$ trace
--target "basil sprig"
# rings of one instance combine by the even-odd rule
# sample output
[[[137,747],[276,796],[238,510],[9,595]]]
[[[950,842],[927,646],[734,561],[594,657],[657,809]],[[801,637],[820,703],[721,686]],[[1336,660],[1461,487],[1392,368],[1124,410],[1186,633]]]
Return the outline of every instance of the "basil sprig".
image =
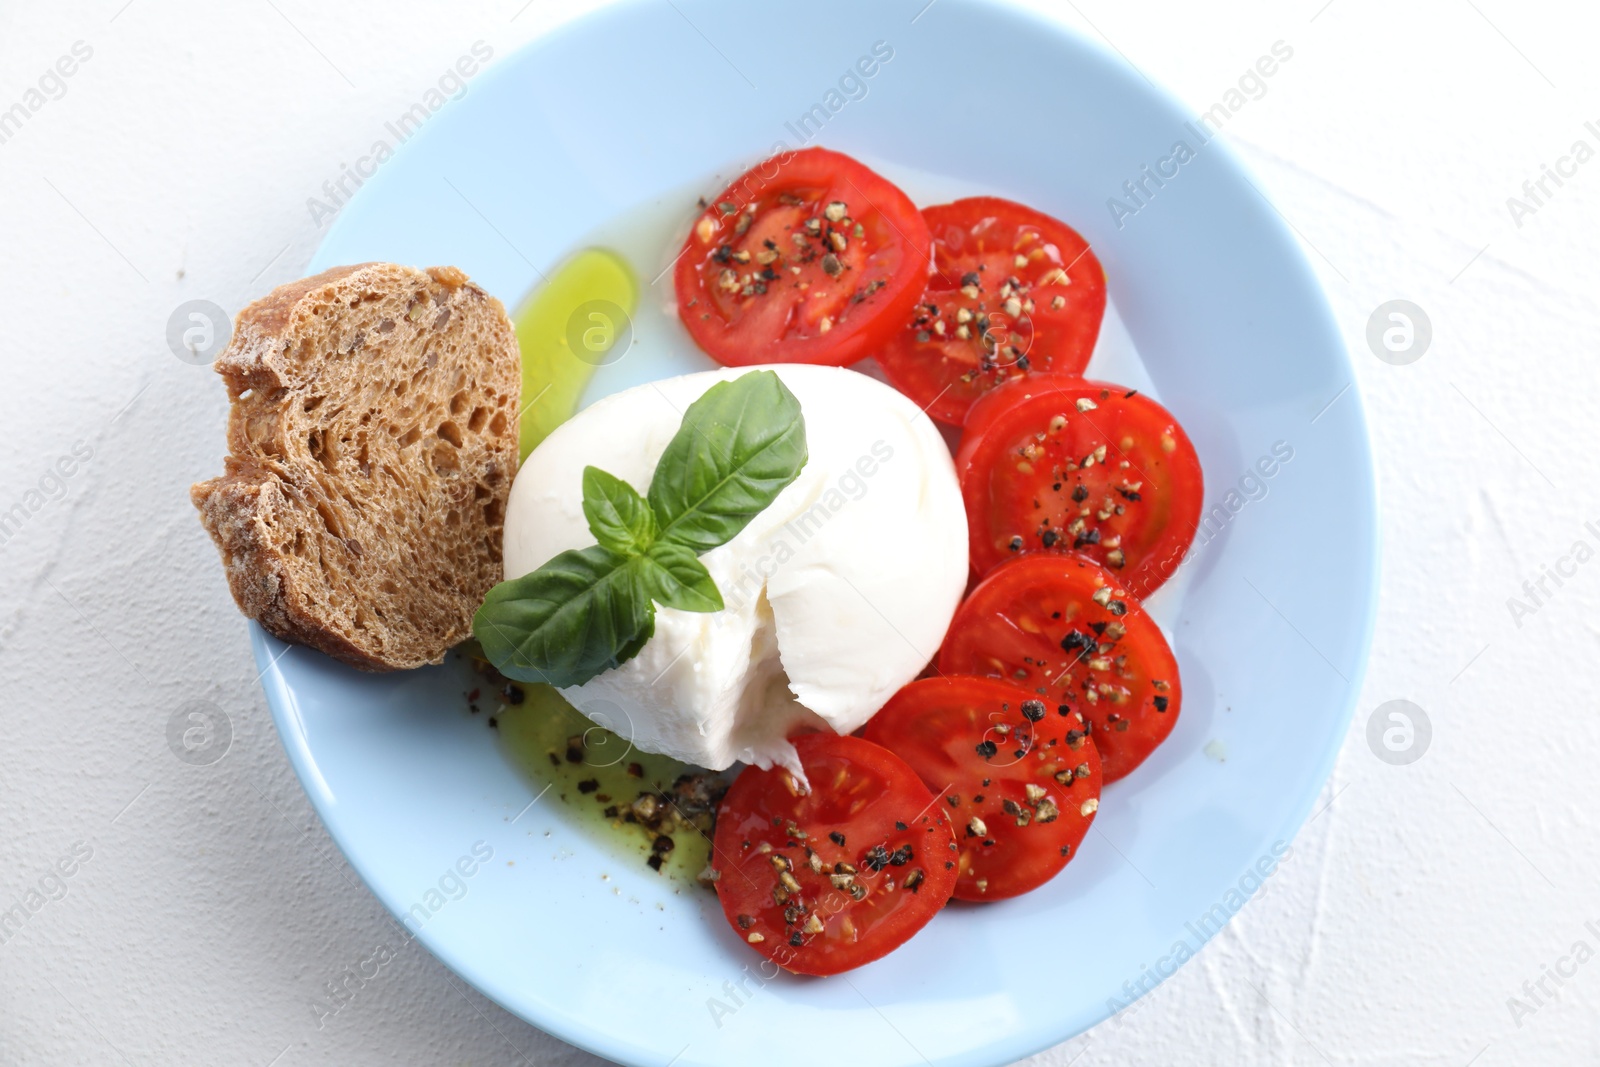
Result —
[[[724,608],[720,591],[698,556],[733,539],[796,478],[809,458],[800,403],[772,371],[758,371],[715,385],[688,407],[679,430],[659,459],[646,497],[615,476],[590,465],[583,472],[583,512],[597,545],[562,553],[528,575],[495,585],[474,617],[474,632],[491,664],[511,679],[565,687],[579,685],[635,656],[654,633],[655,604],[684,611],[711,612]]]

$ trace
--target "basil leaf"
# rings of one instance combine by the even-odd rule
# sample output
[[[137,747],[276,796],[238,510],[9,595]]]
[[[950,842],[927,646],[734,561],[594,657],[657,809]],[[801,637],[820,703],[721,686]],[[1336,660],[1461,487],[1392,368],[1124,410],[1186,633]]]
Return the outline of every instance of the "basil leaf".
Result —
[[[715,385],[687,408],[682,425],[659,460],[647,495],[660,527],[659,538],[701,553],[728,542],[795,480],[808,459],[804,422],[799,402],[773,371],[757,371]]]
[[[657,538],[657,522],[651,506],[626,482],[594,466],[587,466],[582,474],[583,510],[591,532],[600,545],[623,555],[636,555],[645,552]]]
[[[809,458],[800,403],[772,371],[758,371],[715,385],[690,406],[655,470],[647,500],[625,482],[591,465],[583,471],[583,511],[598,545],[562,553],[533,573],[494,586],[474,617],[474,631],[489,661],[510,678],[562,687],[578,686],[636,656],[654,633],[656,603],[679,610],[709,612],[723,609],[722,595],[697,555],[732,540],[797,477]]]
[[[599,545],[562,553],[531,574],[495,585],[474,617],[474,632],[490,662],[511,679],[563,687],[579,685],[635,656],[654,632],[654,608],[637,560]]]
[[[665,607],[691,612],[715,612],[723,609],[724,602],[713,578],[691,549],[662,540],[653,545],[639,561],[645,586],[653,600]]]

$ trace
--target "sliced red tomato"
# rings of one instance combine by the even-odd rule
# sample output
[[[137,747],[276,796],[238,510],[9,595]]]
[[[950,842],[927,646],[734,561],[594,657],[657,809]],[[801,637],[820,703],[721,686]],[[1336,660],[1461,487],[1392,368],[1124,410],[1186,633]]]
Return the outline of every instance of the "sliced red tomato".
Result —
[[[674,270],[679,316],[699,347],[729,367],[779,362],[847,365],[873,353],[904,323],[927,278],[930,260],[928,230],[914,204],[895,185],[848,156],[816,147],[773,157],[740,176],[694,221]]]
[[[714,843],[717,893],[728,921],[749,946],[791,972],[823,976],[849,970],[879,958],[908,940],[948,901],[956,881],[956,845],[946,812],[910,767],[888,750],[857,737],[813,734],[794,739],[810,792],[787,770],[748,768],[737,777],[720,805]]]
[[[1082,716],[1068,707],[1061,709],[1012,683],[992,678],[949,675],[915,681],[902,688],[867,725],[862,736],[899,754],[940,797],[955,826],[959,851],[955,898],[974,901],[997,900],[1025,893],[1045,883],[1067,864],[1087,832],[1098,807],[1102,776],[1099,758]]]
[[[937,661],[945,674],[978,674],[1003,679],[1046,701],[1057,716],[1080,713],[1089,725],[1107,783],[1131,773],[1171,732],[1181,709],[1181,688],[1177,663],[1160,629],[1116,576],[1084,556],[1049,554],[1022,557],[993,570],[958,608]]]
[[[933,241],[934,273],[909,320],[878,356],[889,380],[940,421],[961,426],[973,402],[995,387],[1033,372],[1082,373],[1095,347],[1107,300],[1104,270],[1084,239],[1064,223],[1025,206],[997,197],[974,197],[928,208],[922,212]]]
[[[1039,376],[996,390],[975,409],[956,458],[968,515],[971,565],[980,576],[1011,557],[1032,552],[1080,552],[1109,567],[1135,596],[1147,597],[1177,570],[1197,531],[1203,496],[1202,470],[1193,446],[1172,415],[1153,400],[1118,386],[1057,376]]]

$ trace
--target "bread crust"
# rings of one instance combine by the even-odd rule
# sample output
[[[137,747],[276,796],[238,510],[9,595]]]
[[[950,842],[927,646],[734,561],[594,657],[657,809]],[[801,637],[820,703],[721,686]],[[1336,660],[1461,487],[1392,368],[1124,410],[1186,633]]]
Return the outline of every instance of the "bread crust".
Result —
[[[506,501],[517,464],[517,425],[521,372],[515,332],[502,304],[453,268],[416,269],[377,262],[340,267],[283,286],[240,312],[231,343],[216,363],[231,399],[224,474],[190,489],[203,524],[218,545],[231,591],[241,611],[284,640],[308,646],[364,671],[387,671],[435,663],[471,632],[471,618],[485,593],[502,577],[501,546]]]

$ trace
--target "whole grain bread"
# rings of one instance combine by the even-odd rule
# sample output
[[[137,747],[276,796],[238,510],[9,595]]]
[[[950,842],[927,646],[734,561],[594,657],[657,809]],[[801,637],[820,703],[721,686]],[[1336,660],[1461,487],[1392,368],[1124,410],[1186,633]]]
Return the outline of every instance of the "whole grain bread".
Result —
[[[470,634],[472,614],[502,574],[502,533],[506,502],[518,460],[517,422],[521,375],[518,342],[502,304],[453,267],[420,269],[371,263],[334,269],[281,287],[240,313],[231,343],[217,362],[232,401],[224,475],[192,486],[191,497],[220,551],[232,593],[242,612],[284,640],[310,646],[364,671],[394,670],[441,662],[446,651]]]

